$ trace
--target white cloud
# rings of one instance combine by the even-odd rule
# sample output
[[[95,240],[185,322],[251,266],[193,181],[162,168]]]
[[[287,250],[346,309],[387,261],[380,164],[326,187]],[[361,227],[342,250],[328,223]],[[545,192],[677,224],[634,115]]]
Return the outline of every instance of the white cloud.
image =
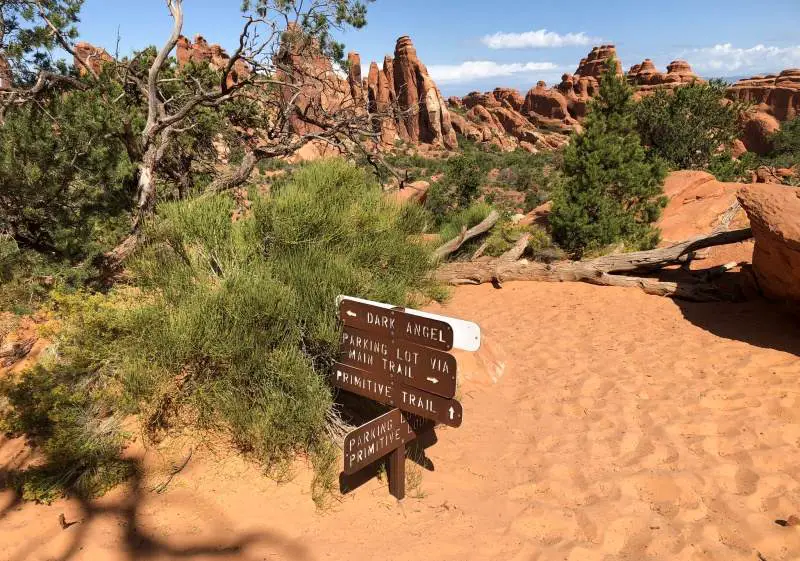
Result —
[[[481,42],[492,49],[547,48],[573,46],[584,46],[594,43],[601,42],[601,39],[592,37],[583,32],[575,33],[568,33],[564,35],[542,29],[530,31],[520,33],[507,33],[499,32],[481,37]]]
[[[721,75],[728,73],[740,71],[771,71],[800,66],[800,45],[784,47],[770,47],[759,44],[749,48],[738,48],[729,43],[685,51],[681,54],[691,63],[693,69],[707,73],[712,72]]]
[[[503,63],[499,63],[491,61],[467,61],[457,65],[431,65],[427,67],[430,75],[438,83],[456,83],[498,77],[506,77],[518,74],[528,74],[536,72],[552,72],[558,70],[558,66],[551,62]]]

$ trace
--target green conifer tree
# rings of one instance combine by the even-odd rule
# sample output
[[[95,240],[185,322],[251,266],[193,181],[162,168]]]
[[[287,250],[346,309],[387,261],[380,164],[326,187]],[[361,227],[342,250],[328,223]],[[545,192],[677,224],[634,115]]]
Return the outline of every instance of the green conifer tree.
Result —
[[[611,59],[602,78],[598,97],[591,102],[583,133],[576,135],[564,153],[564,170],[567,179],[563,189],[555,196],[551,221],[554,239],[566,250],[576,257],[621,241],[634,250],[655,247],[660,233],[652,226],[666,202],[661,189],[666,170],[660,163],[649,161],[636,131],[633,91],[622,76],[616,75],[615,61]]]

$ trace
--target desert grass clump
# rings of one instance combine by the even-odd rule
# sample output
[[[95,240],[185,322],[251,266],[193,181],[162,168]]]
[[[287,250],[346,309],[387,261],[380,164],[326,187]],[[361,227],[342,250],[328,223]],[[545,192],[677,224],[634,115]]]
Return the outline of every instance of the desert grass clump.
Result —
[[[335,298],[340,293],[405,305],[417,304],[421,295],[432,292],[430,248],[416,241],[427,223],[424,210],[388,200],[366,172],[338,159],[303,166],[267,197],[251,191],[249,211],[232,221],[237,202],[226,193],[159,205],[157,216],[145,226],[146,242],[129,265],[133,289],[91,297],[108,303],[91,314],[77,313],[62,305],[67,324],[61,362],[45,371],[71,395],[84,387],[86,377],[105,386],[101,401],[106,411],[88,418],[138,413],[146,435],[157,441],[172,429],[187,427],[227,435],[239,448],[272,469],[300,454],[308,454],[317,473],[312,496],[321,502],[334,476],[330,435],[336,417],[327,378],[339,340]],[[40,377],[25,386],[16,386],[13,407],[21,416],[31,409],[26,403],[50,383]],[[30,434],[41,418],[13,427]],[[77,457],[83,451],[75,439]]]
[[[169,426],[185,405],[201,427],[225,427],[240,447],[267,463],[283,460],[297,450],[324,452],[322,443],[331,415],[331,393],[325,379],[338,345],[335,297],[342,293],[405,305],[430,286],[428,248],[410,239],[423,229],[425,217],[422,210],[388,201],[366,173],[340,160],[304,166],[268,198],[252,194],[251,213],[241,220],[231,222],[234,200],[224,195],[162,205],[149,231],[147,244],[132,269],[153,300],[130,313],[130,339],[124,369],[127,392],[146,414],[147,426],[155,433]]]

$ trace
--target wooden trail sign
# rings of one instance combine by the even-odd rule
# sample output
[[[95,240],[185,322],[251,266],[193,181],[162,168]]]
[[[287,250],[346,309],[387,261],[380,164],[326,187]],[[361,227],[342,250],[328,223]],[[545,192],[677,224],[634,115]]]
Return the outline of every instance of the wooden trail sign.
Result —
[[[412,309],[404,309],[405,313],[418,317],[433,319],[447,323],[451,326],[454,335],[453,348],[470,352],[479,350],[481,342],[481,337],[480,328],[476,323],[465,320]],[[352,297],[352,296],[339,295],[336,299],[337,308],[346,300],[367,304],[374,307],[386,309],[398,309],[395,305]]]
[[[451,398],[455,396],[457,364],[455,357],[447,353],[400,340],[392,339],[350,327],[346,325],[343,330],[339,359],[342,364],[391,376],[393,380],[447,398]]]
[[[347,434],[344,440],[344,473],[351,474],[356,472],[400,447],[416,439],[418,435],[433,428],[433,423],[415,416],[403,413],[396,408],[381,416],[360,426]]]
[[[406,385],[380,373],[370,372],[351,367],[340,363],[335,363],[332,381],[335,386],[386,405],[397,407],[402,410],[451,427],[457,428],[462,424],[463,410],[461,405],[456,399],[449,399],[421,390]]]
[[[403,340],[433,348],[447,351],[453,348],[453,329],[448,323],[441,321],[409,314],[400,309],[386,309],[346,299],[341,301],[339,308],[340,318],[345,324],[371,333]]]
[[[344,440],[344,470],[342,476],[353,475],[388,455],[387,469],[390,493],[401,500],[405,493],[405,445],[427,432],[433,433],[435,422],[458,428],[463,421],[463,408],[455,398],[457,363],[453,356],[445,352],[457,346],[466,350],[477,350],[480,344],[480,328],[474,323],[396,307],[383,303],[340,296],[337,300],[340,318],[344,325],[339,350],[339,361],[334,364],[333,386],[395,408],[350,432]]]

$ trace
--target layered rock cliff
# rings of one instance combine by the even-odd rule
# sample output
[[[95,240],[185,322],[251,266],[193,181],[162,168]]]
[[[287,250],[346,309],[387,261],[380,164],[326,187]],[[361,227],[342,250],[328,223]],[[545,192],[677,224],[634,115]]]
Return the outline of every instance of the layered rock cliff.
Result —
[[[739,81],[727,90],[728,98],[752,104],[751,108],[743,115],[743,131],[742,141],[748,150],[761,154],[769,152],[773,148],[770,136],[780,128],[780,122],[790,120],[800,116],[800,69],[787,69],[776,75],[757,76]]]

